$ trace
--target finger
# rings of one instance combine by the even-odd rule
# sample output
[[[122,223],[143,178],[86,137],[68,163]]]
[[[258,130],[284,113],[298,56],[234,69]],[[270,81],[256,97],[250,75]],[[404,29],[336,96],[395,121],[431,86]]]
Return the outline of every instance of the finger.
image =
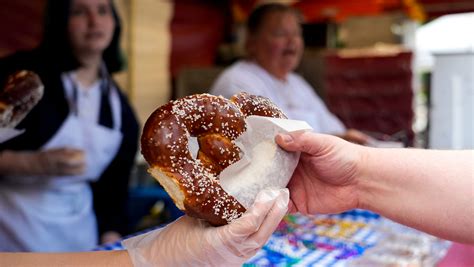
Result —
[[[84,173],[85,169],[83,168],[81,169],[65,169],[59,170],[57,174],[60,175],[65,176],[69,176],[80,175]]]
[[[243,215],[228,226],[228,230],[233,236],[238,237],[246,237],[258,231],[262,223],[265,218],[265,215],[269,213],[276,200],[279,195],[279,191],[272,189],[265,189],[258,194],[254,203]]]
[[[84,173],[86,168],[85,169],[85,165],[81,165],[83,166],[70,167],[67,172],[68,172],[69,175],[79,175]]]
[[[242,218],[240,225],[235,225],[238,233],[231,231],[231,235],[224,239],[228,249],[232,252],[231,254],[241,257],[248,258],[255,254],[266,242],[276,228],[283,217],[286,213],[288,205],[289,196],[288,189],[282,189],[280,190],[265,190],[259,193],[259,196],[255,202],[255,203]],[[276,198],[269,201],[265,201],[269,198],[268,191],[273,195],[276,195]],[[242,225],[248,226],[243,228]],[[264,202],[260,202],[263,198]]]
[[[72,166],[66,165],[68,164],[59,163],[57,166],[57,173],[61,175],[79,175],[84,173],[86,168],[85,164],[83,164]]]
[[[82,150],[76,149],[68,148],[64,150],[64,157],[67,161],[68,164],[72,166],[74,165],[83,164],[85,161],[85,154]]]
[[[56,165],[61,166],[79,166],[85,164],[85,153],[81,150],[69,148],[56,148],[54,149],[46,150],[42,151],[40,157],[46,159],[47,163]]]
[[[61,160],[61,164],[66,167],[73,168],[85,167],[85,162],[84,158],[72,157],[68,157],[66,158],[62,158]]]
[[[63,148],[63,152],[70,155],[83,155],[84,153],[84,151],[80,149],[69,147],[65,147],[67,148]]]
[[[307,194],[306,190],[308,186],[304,184],[303,179],[300,179],[292,178],[289,183],[288,186],[290,192],[291,198],[291,204],[293,205],[290,212],[299,212],[304,214],[308,214],[308,204],[310,200],[307,198]]]
[[[303,152],[312,155],[317,155],[326,149],[328,145],[333,143],[335,137],[323,134],[316,133],[307,131],[297,131],[295,132],[291,132],[287,134],[278,134],[275,139],[276,143],[284,149],[288,151],[294,151]]]
[[[263,222],[262,222],[258,231],[248,238],[254,241],[260,246],[258,247],[263,246],[268,239],[275,230],[283,218],[286,214],[288,210],[289,197],[289,193],[287,189],[282,189],[277,199],[273,203],[273,205],[269,212],[264,218]]]
[[[56,162],[57,165],[61,168],[84,168],[86,163],[85,162],[85,158],[83,153],[81,152],[75,152],[69,151],[67,152],[63,151],[60,153],[56,153],[52,155],[51,156],[52,160]]]
[[[292,199],[290,198],[288,205],[288,212],[286,213],[293,213],[297,212],[296,206],[295,205]]]
[[[61,154],[76,153],[78,151],[82,151],[80,150],[75,148],[69,147],[54,147],[56,148],[51,148],[43,150],[43,152],[54,154]]]
[[[218,228],[217,235],[211,232],[208,237],[209,243],[214,247],[216,252],[224,259],[228,262],[239,262],[250,257],[254,251],[262,246],[253,239],[249,239],[250,236],[259,231],[261,225],[265,218],[270,212],[280,194],[281,193],[277,190],[266,189],[259,192],[254,203],[240,218],[225,226]]]
[[[66,157],[60,157],[62,158],[57,158],[56,161],[57,165],[62,168],[83,168],[86,166],[86,162],[82,159]]]

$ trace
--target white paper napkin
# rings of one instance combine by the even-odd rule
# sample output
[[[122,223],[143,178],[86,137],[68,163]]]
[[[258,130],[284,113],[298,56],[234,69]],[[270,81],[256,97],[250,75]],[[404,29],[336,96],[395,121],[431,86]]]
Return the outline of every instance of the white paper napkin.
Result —
[[[222,171],[219,177],[222,188],[228,193],[236,198],[245,208],[249,208],[253,203],[258,192],[266,188],[284,188],[288,183],[299,160],[299,153],[289,153],[280,148],[274,141],[276,134],[300,130],[310,130],[312,129],[306,122],[293,120],[280,119],[258,116],[250,116],[246,118],[247,130],[235,140],[236,145],[242,150],[242,158]]]

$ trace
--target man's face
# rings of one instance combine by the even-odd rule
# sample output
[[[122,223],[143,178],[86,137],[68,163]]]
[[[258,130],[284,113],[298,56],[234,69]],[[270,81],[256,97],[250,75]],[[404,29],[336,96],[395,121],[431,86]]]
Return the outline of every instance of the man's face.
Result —
[[[301,27],[298,18],[294,13],[288,12],[279,12],[267,14],[262,24],[255,34],[249,36],[248,43],[248,52],[257,62],[261,66],[273,75],[280,79],[286,79],[286,75],[295,69],[299,63],[304,48],[301,32]]]

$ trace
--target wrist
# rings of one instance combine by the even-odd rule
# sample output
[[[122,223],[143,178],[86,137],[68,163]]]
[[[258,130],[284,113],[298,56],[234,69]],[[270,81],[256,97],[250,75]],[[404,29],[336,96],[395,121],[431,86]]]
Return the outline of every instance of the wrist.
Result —
[[[374,149],[369,147],[359,146],[359,159],[356,165],[356,188],[358,199],[357,204],[358,202],[357,208],[362,209],[371,210],[371,190],[373,179],[370,171],[372,167],[370,166],[374,156]]]
[[[21,176],[29,174],[28,171],[28,164],[27,164],[29,160],[25,159],[31,157],[29,152],[20,151],[6,150],[0,153],[0,172],[5,175],[17,176]]]

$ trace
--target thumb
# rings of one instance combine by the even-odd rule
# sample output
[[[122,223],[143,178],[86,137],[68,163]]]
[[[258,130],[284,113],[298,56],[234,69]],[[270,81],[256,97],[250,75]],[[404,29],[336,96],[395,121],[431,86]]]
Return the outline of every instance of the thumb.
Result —
[[[291,152],[302,152],[310,154],[315,154],[323,148],[324,140],[324,135],[318,134],[312,132],[306,131],[296,131],[294,132],[286,133],[282,133],[278,134],[275,138],[276,143],[285,150]]]

